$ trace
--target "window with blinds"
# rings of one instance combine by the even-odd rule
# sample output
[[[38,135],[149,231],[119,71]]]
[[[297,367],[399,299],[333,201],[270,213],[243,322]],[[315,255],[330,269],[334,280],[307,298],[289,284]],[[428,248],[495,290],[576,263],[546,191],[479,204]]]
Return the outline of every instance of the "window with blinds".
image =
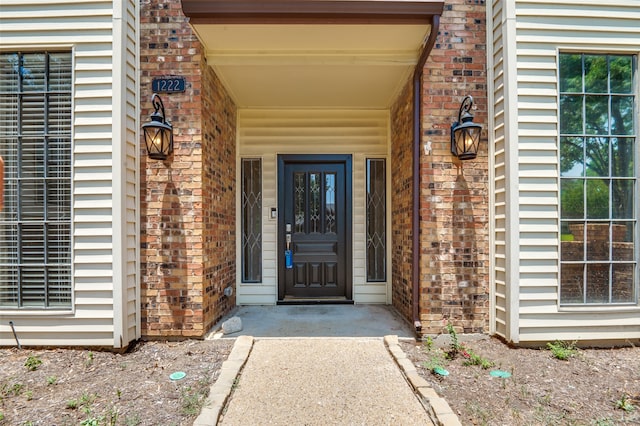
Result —
[[[15,308],[28,309],[51,308],[71,308],[71,113],[72,61],[70,52],[2,52],[0,56],[0,153],[5,163],[5,182],[4,207],[0,213],[0,309]]]

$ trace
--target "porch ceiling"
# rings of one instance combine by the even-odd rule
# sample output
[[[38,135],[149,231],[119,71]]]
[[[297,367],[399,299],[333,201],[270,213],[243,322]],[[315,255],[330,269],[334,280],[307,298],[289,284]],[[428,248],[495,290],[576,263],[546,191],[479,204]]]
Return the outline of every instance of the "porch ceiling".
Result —
[[[391,105],[416,65],[424,43],[430,32],[432,15],[441,13],[443,3],[430,0],[416,1],[380,1],[274,0],[224,1],[183,0],[183,9],[204,46],[207,62],[216,72],[238,106],[242,108],[386,108]]]

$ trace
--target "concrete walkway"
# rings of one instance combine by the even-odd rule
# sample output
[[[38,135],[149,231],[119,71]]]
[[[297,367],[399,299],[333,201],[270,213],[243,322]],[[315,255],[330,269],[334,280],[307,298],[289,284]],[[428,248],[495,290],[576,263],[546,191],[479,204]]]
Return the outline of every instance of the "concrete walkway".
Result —
[[[248,336],[239,336],[228,359],[223,365],[219,378],[211,388],[210,395],[193,426],[216,425],[365,425],[460,425],[459,421],[444,399],[440,398],[417,373],[398,345],[397,335],[377,338],[268,338],[255,340]]]

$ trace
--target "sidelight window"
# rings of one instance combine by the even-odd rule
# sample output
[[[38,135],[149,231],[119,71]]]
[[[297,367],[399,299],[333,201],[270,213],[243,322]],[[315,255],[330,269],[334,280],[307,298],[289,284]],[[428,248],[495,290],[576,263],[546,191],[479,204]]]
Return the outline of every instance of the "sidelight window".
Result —
[[[366,194],[366,267],[367,281],[372,282],[386,281],[386,259],[387,255],[386,232],[386,165],[384,159],[367,159]]]
[[[241,189],[242,205],[242,282],[250,283],[262,282],[262,160],[257,158],[242,159],[241,171],[242,187]]]

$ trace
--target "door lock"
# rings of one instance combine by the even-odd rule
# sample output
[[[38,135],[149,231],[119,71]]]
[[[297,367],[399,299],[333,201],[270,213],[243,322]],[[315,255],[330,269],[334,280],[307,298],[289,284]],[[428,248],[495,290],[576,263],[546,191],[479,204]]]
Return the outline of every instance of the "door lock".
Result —
[[[286,229],[285,240],[286,244],[285,255],[285,265],[286,269],[292,269],[293,267],[293,263],[291,247],[292,238],[291,233],[291,224],[286,224]]]

